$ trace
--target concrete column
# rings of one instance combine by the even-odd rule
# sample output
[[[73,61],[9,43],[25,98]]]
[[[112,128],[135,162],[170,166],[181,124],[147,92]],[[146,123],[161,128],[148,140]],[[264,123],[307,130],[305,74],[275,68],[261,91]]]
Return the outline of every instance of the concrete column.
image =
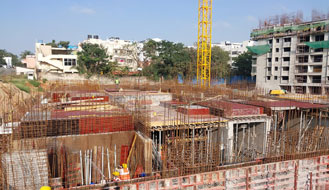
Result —
[[[230,121],[229,123],[228,121],[227,132],[227,146],[226,151],[227,149],[226,154],[227,154],[226,156],[227,160],[231,162],[233,159],[233,155],[232,157],[233,151],[233,146],[234,130],[234,125],[232,121]]]

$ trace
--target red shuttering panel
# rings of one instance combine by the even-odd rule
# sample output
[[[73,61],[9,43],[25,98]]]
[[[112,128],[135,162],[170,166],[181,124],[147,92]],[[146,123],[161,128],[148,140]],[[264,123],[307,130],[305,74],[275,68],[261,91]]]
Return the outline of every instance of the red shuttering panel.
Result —
[[[101,133],[113,132],[122,131],[127,131],[134,130],[132,116],[112,116],[110,117],[99,117],[85,118],[81,118],[79,121],[79,126],[80,134]]]
[[[179,107],[177,111],[184,114],[191,115],[209,115],[210,113],[209,108],[198,106],[191,106],[189,107]]]

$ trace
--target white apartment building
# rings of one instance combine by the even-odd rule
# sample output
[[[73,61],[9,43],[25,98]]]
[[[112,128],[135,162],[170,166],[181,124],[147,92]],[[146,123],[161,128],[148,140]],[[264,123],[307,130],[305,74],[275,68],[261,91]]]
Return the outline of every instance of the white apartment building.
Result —
[[[217,46],[226,51],[229,53],[230,60],[229,60],[228,64],[232,66],[233,62],[234,62],[234,58],[238,57],[241,54],[247,51],[247,46],[253,46],[254,42],[250,40],[246,40],[248,41],[244,41],[241,43],[233,43],[229,41],[226,41],[218,43],[214,43],[213,42],[212,47]]]
[[[280,25],[268,26],[264,28],[253,30],[251,34],[252,40],[256,41],[254,46],[248,48],[256,54],[253,59],[252,68],[252,75],[256,77],[256,86],[260,88],[265,88],[271,90],[282,89],[293,93],[308,94],[329,94],[329,55],[328,51],[329,45],[329,20],[320,20],[320,21],[286,24],[282,26]]]
[[[117,37],[112,37],[105,40],[99,39],[97,35],[92,36],[88,34],[88,39],[83,41],[82,43],[87,43],[98,44],[102,46],[107,49],[107,53],[109,57],[109,61],[118,63],[120,67],[129,67],[131,71],[137,71],[138,67],[140,67],[142,62],[144,58],[142,50],[143,48],[143,43],[135,42],[127,40],[122,40]],[[79,50],[81,50],[81,48],[79,45]]]
[[[60,47],[53,47],[44,43],[36,43],[35,46],[36,65],[35,66],[38,72],[47,73],[51,72],[52,73],[76,73],[79,71],[76,69],[77,61],[77,56],[76,54],[77,50],[75,49]]]

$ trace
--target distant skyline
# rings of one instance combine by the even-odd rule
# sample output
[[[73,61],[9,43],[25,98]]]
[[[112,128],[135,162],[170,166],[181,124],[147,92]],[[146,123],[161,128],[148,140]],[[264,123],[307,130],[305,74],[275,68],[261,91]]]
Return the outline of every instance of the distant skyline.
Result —
[[[15,54],[19,54],[26,49],[34,52],[34,43],[42,39],[45,42],[49,42],[53,39],[57,41],[69,41],[75,45],[86,38],[88,34],[99,35],[102,40],[112,36],[120,37],[120,39],[140,41],[149,38],[159,38],[175,42],[181,42],[187,45],[191,45],[197,40],[198,0],[101,0],[58,0],[54,1],[36,0],[0,0],[1,6],[0,49],[4,49]],[[240,42],[250,39],[250,33],[252,29],[258,27],[259,19],[264,19],[275,15],[300,11],[304,12],[304,19],[309,19],[313,8],[327,14],[329,7],[328,0],[316,0],[312,1],[300,0],[270,0],[266,1],[254,0],[233,0],[229,1],[217,0],[213,0],[213,37],[212,42],[217,43],[223,41]]]

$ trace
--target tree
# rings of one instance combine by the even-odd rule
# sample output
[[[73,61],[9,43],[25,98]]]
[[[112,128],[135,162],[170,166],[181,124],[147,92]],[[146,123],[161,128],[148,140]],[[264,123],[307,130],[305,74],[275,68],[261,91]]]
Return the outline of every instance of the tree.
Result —
[[[68,48],[68,47],[70,43],[69,41],[59,41],[57,44],[55,40],[51,40],[53,41],[48,43],[45,45],[50,45],[52,47],[56,48],[61,47]]]
[[[240,55],[236,58],[235,57],[233,65],[234,67],[233,71],[235,75],[244,76],[246,77],[251,76],[252,64],[252,53],[248,51]]]
[[[50,45],[52,47],[56,47],[54,48],[58,47],[58,45],[55,40],[51,40],[53,41],[48,43],[45,45]]]
[[[141,65],[140,54],[141,54],[143,49],[135,42],[131,43],[130,43],[123,46],[121,52],[120,50],[120,55],[125,56],[129,59],[132,59],[130,60],[134,61],[132,62],[137,64],[137,67],[141,67]]]
[[[68,41],[61,41],[58,43],[58,47],[59,46],[63,47],[67,49],[69,46],[70,42]]]
[[[24,50],[26,51],[21,52],[20,57],[20,59],[25,59],[27,55],[32,55],[34,54],[30,51],[28,50]]]
[[[110,62],[108,59],[107,51],[104,47],[97,44],[86,43],[82,43],[81,45],[82,51],[78,52],[78,64],[77,69],[78,69],[80,73],[86,73],[90,75],[95,74],[102,74],[106,75],[111,76],[113,73],[117,68],[117,63],[115,62]]]
[[[211,63],[211,77],[214,78],[225,78],[229,76],[231,72],[231,68],[228,62],[230,58],[229,57],[229,53],[223,50],[220,47],[216,46],[212,48]]]
[[[189,66],[188,66],[191,62],[191,58],[190,51],[181,43],[175,43],[167,41],[156,42],[150,39],[144,46],[145,54],[148,60],[151,60],[151,65],[145,68],[143,72],[145,75],[156,80],[163,76],[166,79],[171,79],[177,77],[178,74],[185,76],[188,74]]]

